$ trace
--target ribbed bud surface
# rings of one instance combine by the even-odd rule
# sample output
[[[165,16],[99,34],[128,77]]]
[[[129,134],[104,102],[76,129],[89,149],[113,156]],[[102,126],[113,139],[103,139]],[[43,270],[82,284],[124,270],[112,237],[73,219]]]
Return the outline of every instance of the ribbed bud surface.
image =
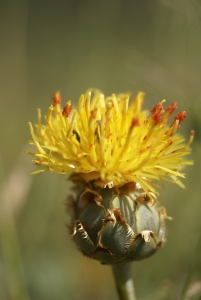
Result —
[[[91,184],[84,188],[75,201],[72,201],[72,197],[68,198],[67,208],[73,218],[70,227],[70,231],[73,239],[77,245],[80,251],[89,257],[98,260],[104,264],[114,264],[126,261],[140,260],[150,256],[155,253],[157,249],[161,246],[165,239],[165,228],[164,219],[167,218],[166,212],[163,207],[158,207],[157,204],[140,189],[137,189],[135,183],[130,182],[120,187],[106,188],[95,187]]]

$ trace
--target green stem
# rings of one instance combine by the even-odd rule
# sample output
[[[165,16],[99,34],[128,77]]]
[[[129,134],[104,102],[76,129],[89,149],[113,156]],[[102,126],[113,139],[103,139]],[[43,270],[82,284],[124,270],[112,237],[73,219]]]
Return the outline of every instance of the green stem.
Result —
[[[117,290],[119,297],[120,300],[136,300],[135,292],[134,287],[133,281],[131,275],[131,263],[129,262],[126,262],[112,266],[113,273]]]
[[[190,269],[188,273],[182,290],[180,299],[182,300],[185,299],[185,296],[191,282],[192,278],[197,266],[201,256],[201,234],[195,251],[195,256],[194,254],[193,260],[191,264]],[[201,299],[201,296],[200,298],[197,300]]]

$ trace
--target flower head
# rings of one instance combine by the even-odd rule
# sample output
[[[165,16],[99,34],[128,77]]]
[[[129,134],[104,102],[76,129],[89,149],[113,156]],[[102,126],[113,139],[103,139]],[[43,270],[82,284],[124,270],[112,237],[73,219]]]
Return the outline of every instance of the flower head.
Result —
[[[33,142],[37,151],[33,153],[27,152],[35,157],[34,161],[41,169],[32,173],[37,173],[48,170],[62,174],[73,173],[86,182],[91,181],[98,186],[120,186],[128,182],[134,182],[139,184],[145,192],[151,196],[151,192],[156,193],[154,180],[168,180],[184,186],[178,178],[185,176],[180,170],[186,165],[190,165],[193,161],[186,160],[185,156],[190,153],[190,146],[195,132],[191,130],[189,142],[185,143],[183,137],[177,133],[181,123],[187,115],[185,111],[179,112],[168,125],[167,123],[177,106],[175,102],[165,109],[164,104],[165,100],[158,103],[149,112],[142,109],[144,94],[140,91],[136,97],[129,102],[129,94],[112,95],[106,98],[99,90],[89,91],[81,95],[78,104],[78,109],[74,109],[69,100],[62,108],[60,92],[55,93],[53,97],[53,104],[49,108],[45,118],[45,125],[41,125],[41,113],[38,109],[38,121],[35,132],[31,123],[29,124]]]

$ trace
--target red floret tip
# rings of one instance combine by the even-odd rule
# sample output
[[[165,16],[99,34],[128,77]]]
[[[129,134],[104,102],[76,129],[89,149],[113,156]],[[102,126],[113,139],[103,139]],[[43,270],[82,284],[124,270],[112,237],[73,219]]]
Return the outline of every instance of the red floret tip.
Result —
[[[134,126],[140,126],[139,120],[140,119],[136,117],[132,119],[130,128],[132,129]]]
[[[163,119],[163,105],[161,103],[157,103],[154,108],[150,110],[152,119],[156,122],[156,124],[160,123]]]
[[[53,103],[54,107],[56,104],[61,104],[61,97],[60,92],[55,92],[52,98]]]
[[[62,112],[62,115],[66,117],[68,117],[72,110],[72,105],[67,103]]]
[[[183,122],[187,115],[188,114],[184,111],[179,112],[176,116],[175,115],[174,121],[178,121],[177,120],[179,121],[178,128],[180,127],[181,122]]]
[[[170,114],[174,112],[178,107],[176,102],[173,102],[172,105],[169,106],[165,109],[167,113],[168,111]]]

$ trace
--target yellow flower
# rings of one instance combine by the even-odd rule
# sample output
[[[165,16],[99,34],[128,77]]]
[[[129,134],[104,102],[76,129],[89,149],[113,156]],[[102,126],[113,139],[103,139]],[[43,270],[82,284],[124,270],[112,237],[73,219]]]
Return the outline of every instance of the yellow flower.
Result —
[[[167,124],[173,112],[177,107],[176,102],[165,109],[163,108],[164,100],[157,104],[150,112],[142,109],[144,93],[139,92],[136,97],[129,102],[129,94],[112,95],[106,98],[99,90],[90,90],[80,96],[78,109],[74,109],[69,100],[62,110],[61,103],[61,97],[59,91],[53,95],[53,104],[49,108],[45,120],[45,125],[41,125],[41,113],[38,109],[38,121],[35,132],[31,123],[29,123],[32,139],[36,149],[35,153],[27,152],[35,157],[34,162],[42,168],[32,173],[33,174],[48,170],[62,174],[73,173],[86,182],[93,180],[94,184],[102,187],[107,186],[119,186],[129,182],[136,182],[149,195],[157,193],[154,187],[154,180],[168,180],[183,186],[178,177],[185,177],[181,170],[185,165],[189,165],[194,162],[185,159],[186,155],[190,153],[190,146],[195,132],[191,130],[189,142],[185,143],[183,136],[176,133],[187,114],[180,111],[168,125]]]

